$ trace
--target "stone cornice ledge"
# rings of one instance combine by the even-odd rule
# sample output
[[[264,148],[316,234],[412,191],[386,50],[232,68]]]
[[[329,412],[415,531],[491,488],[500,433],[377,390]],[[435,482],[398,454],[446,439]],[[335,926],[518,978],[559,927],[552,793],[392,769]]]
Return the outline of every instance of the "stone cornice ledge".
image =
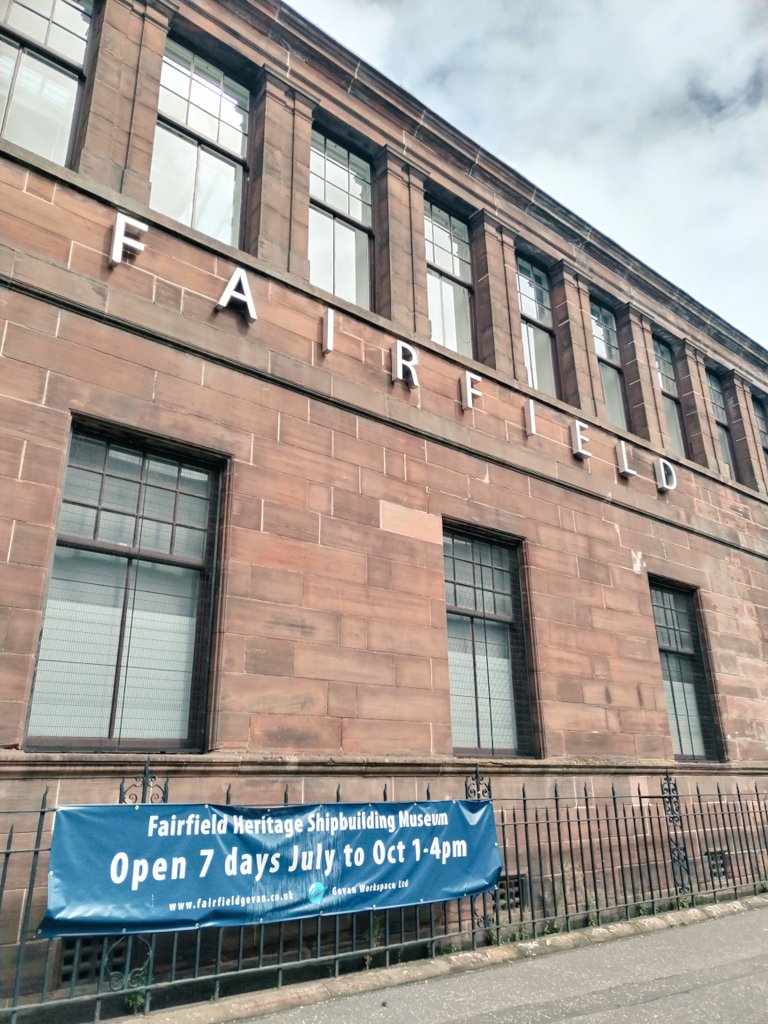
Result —
[[[152,754],[150,760],[153,774],[174,778],[203,775],[207,778],[278,776],[299,778],[313,776],[369,778],[416,777],[466,777],[478,770],[484,775],[514,777],[550,777],[554,779],[585,774],[597,776],[684,775],[721,777],[748,776],[768,776],[768,763],[761,761],[741,762],[737,764],[714,762],[677,762],[658,759],[579,757],[548,759],[512,759],[390,756],[381,758],[334,755],[250,755],[217,752],[206,754]],[[91,777],[112,777],[140,770],[147,758],[147,753],[26,752],[17,750],[0,750],[0,779],[86,776]]]

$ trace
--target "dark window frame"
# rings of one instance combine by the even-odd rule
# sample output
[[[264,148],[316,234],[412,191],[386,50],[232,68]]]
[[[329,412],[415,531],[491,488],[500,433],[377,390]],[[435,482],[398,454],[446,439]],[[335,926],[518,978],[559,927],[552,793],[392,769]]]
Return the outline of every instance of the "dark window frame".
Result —
[[[112,703],[108,736],[29,734],[35,696],[34,680],[29,705],[27,731],[24,749],[46,751],[201,752],[204,748],[218,589],[220,533],[226,465],[225,458],[181,444],[177,445],[143,434],[88,424],[73,424],[66,470],[73,467],[72,447],[75,439],[91,440],[140,455],[142,460],[142,480],[140,494],[148,486],[147,469],[149,460],[176,462],[179,467],[209,473],[210,495],[207,523],[199,530],[205,536],[205,553],[201,558],[143,548],[140,543],[126,544],[62,532],[58,525],[54,554],[61,549],[123,558],[126,565],[124,591],[129,592],[132,577],[142,564],[194,570],[197,574],[198,586],[195,601],[192,661],[187,709],[187,737],[146,738],[129,736],[125,739],[114,735],[115,702],[120,688],[122,649],[131,640],[126,626],[125,599],[120,621],[118,647],[113,662]],[[109,476],[105,462],[99,499],[95,509],[94,524],[101,513],[113,511],[104,499],[105,483]],[[186,493],[177,481],[172,531],[182,524],[178,520],[178,502]],[[39,660],[45,625],[45,609],[38,647]],[[61,494],[62,508],[68,497],[65,478]],[[147,517],[146,506],[137,511],[138,520]]]
[[[469,746],[454,745],[454,755],[461,757],[494,756],[521,758],[538,756],[537,725],[534,710],[534,696],[530,654],[530,642],[524,582],[523,547],[522,542],[495,534],[469,529],[462,525],[446,523],[443,534],[446,598],[446,621],[452,616],[471,621],[474,636],[474,624],[488,622],[506,626],[509,644],[511,699],[515,716],[516,746],[483,746],[480,742],[480,730],[479,678],[473,650],[473,674],[475,725],[478,744]],[[473,544],[473,574],[484,565],[475,559],[475,543],[501,549],[509,555],[511,591],[502,593],[510,601],[511,614],[499,614],[451,602],[448,593],[451,586],[464,585],[448,572],[448,560],[455,557],[453,544],[456,540]],[[454,690],[451,684],[451,701],[453,706]],[[489,720],[491,716],[491,698],[489,697]]]
[[[664,695],[675,760],[683,762],[716,762],[725,759],[719,716],[705,644],[705,635],[697,591],[662,578],[651,576],[648,581],[663,684],[671,690],[672,702]],[[676,663],[681,669],[680,676],[690,673],[689,679],[671,679],[665,674],[666,665],[672,666]],[[688,712],[688,695],[681,687],[692,686],[695,697],[695,716]],[[694,726],[701,738],[701,752],[695,753]],[[686,746],[686,740],[692,751],[677,748]],[[690,627],[686,629],[680,624],[686,620]],[[690,641],[684,641],[683,636],[690,636]],[[677,695],[672,685],[677,684]]]

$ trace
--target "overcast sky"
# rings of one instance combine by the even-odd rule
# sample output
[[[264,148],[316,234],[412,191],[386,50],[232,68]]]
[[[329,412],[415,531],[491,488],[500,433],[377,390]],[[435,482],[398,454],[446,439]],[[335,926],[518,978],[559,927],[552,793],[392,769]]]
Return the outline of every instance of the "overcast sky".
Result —
[[[768,348],[768,3],[764,0],[292,0],[291,6],[535,184],[736,327]]]

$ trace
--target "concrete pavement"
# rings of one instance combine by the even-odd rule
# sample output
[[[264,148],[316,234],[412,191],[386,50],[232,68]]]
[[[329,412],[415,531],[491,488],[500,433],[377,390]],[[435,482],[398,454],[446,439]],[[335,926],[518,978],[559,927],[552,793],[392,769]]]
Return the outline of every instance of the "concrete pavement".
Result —
[[[672,912],[622,923],[399,966],[195,1005],[148,1015],[152,1024],[356,1024],[363,1019],[368,1024],[557,1024],[563,1022],[602,1024],[768,1024],[768,896],[756,896],[732,903]]]

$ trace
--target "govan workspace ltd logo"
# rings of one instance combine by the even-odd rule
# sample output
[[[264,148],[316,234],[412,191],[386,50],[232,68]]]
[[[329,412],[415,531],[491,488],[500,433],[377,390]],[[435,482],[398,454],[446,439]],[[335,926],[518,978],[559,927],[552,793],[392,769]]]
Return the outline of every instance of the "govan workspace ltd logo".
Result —
[[[325,887],[323,883],[319,882],[315,882],[309,887],[308,894],[309,901],[313,904],[321,904],[325,891]]]

